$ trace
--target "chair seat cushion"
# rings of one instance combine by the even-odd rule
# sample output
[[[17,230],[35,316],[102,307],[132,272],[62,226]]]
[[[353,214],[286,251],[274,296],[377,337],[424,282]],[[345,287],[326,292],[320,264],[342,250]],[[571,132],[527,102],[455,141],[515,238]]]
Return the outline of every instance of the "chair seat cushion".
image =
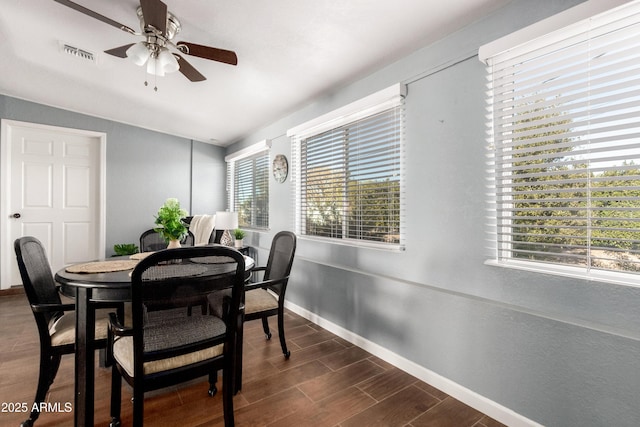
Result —
[[[249,314],[278,308],[278,298],[275,294],[264,289],[259,288],[245,292],[245,314]],[[208,298],[211,312],[216,316],[221,317],[222,315],[222,297],[231,293],[224,291],[219,291],[209,294]]]
[[[255,289],[245,293],[245,314],[250,314],[279,308],[278,307],[278,300],[276,295],[264,289]]]
[[[223,321],[215,316],[201,315],[162,317],[165,311],[149,312],[149,317],[144,331],[145,351],[156,351],[180,347],[196,343],[223,335],[226,331],[226,327]],[[145,375],[169,370],[207,360],[222,355],[224,343],[200,350],[169,358],[145,362],[143,369]],[[129,376],[134,377],[134,364],[133,337],[127,336],[114,340],[113,355]]]
[[[73,344],[75,341],[75,329],[76,319],[75,312],[71,311],[65,313],[54,321],[52,321],[49,327],[49,332],[51,336],[51,346],[60,346],[68,344]],[[103,340],[107,338],[108,322],[108,312],[115,312],[115,309],[96,310],[95,333],[95,340]]]

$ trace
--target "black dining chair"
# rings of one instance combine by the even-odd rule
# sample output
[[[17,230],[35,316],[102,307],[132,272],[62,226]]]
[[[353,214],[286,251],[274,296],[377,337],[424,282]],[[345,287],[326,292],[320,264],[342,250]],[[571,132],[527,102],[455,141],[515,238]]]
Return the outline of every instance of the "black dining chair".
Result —
[[[252,268],[252,272],[262,273],[262,280],[258,282],[245,284],[245,292],[243,322],[261,319],[265,335],[268,341],[272,336],[268,322],[268,317],[277,316],[277,320],[279,339],[284,356],[287,360],[291,354],[286,344],[284,325],[284,307],[285,295],[296,249],[296,235],[289,231],[280,231],[273,238],[268,260],[266,266]],[[220,317],[220,300],[225,295],[225,291],[212,293],[208,296],[210,313]],[[238,340],[239,347],[237,351],[238,361],[241,367],[242,359],[242,334]],[[241,382],[242,370],[240,367],[237,371],[236,387],[235,392],[241,389]]]
[[[217,391],[215,383],[218,369],[223,371],[223,407],[225,427],[234,426],[233,405],[233,395],[235,376],[237,339],[242,327],[241,304],[244,294],[245,265],[243,255],[228,247],[214,246],[172,248],[156,252],[143,259],[132,272],[132,328],[125,328],[112,314],[109,332],[108,360],[113,362],[112,372],[111,427],[120,426],[121,396],[121,378],[133,387],[133,426],[142,426],[144,417],[144,393],[207,375],[209,379],[209,395],[214,396]],[[219,290],[229,290],[228,297],[221,301],[221,317],[199,314],[187,315],[184,306],[193,299]],[[147,309],[154,306],[153,311]]]
[[[167,248],[167,243],[164,239],[161,234],[152,229],[150,229],[141,234],[140,239],[140,252],[152,252],[165,249]],[[207,313],[207,300],[201,297],[198,301],[193,301],[187,308],[189,314],[191,314],[193,306],[200,306],[203,315]],[[194,246],[195,241],[195,237],[189,230],[187,234],[180,242],[182,246]]]
[[[274,236],[266,266],[253,268],[251,273],[263,272],[262,281],[245,285],[245,302],[244,321],[261,320],[266,338],[271,340],[271,334],[268,322],[268,317],[277,316],[278,333],[282,351],[286,358],[290,357],[290,352],[287,348],[284,329],[284,305],[285,295],[296,249],[296,235],[288,231],[281,231]]]
[[[75,305],[71,303],[63,304],[51,271],[50,265],[43,246],[39,240],[33,237],[22,237],[14,241],[14,248],[23,285],[36,322],[39,335],[40,347],[40,360],[38,384],[30,417],[22,423],[21,427],[31,427],[38,418],[40,405],[44,402],[48,391],[56,376],[61,360],[62,355],[74,353],[75,345]],[[95,337],[94,348],[105,348],[107,341],[108,318],[106,313],[98,311],[96,317]],[[122,319],[122,305],[107,305],[117,308]]]
[[[153,229],[149,229],[142,233],[140,237],[140,252],[151,252],[161,250],[167,248],[167,243],[164,239],[161,234],[157,232]],[[194,235],[188,230],[187,234],[180,242],[182,246],[193,246],[195,241]]]

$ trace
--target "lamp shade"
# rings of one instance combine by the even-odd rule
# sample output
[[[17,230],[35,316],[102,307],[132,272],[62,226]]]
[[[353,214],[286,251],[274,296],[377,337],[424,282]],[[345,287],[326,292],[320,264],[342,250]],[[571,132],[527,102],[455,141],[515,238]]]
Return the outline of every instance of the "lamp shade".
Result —
[[[238,228],[238,216],[237,212],[221,211],[216,212],[215,225],[216,229],[223,230],[230,230]]]
[[[159,54],[157,59],[158,63],[157,66],[161,67],[164,73],[171,73],[175,72],[179,70],[179,66],[178,62],[172,53],[164,47]]]
[[[164,76],[164,69],[160,66],[160,62],[157,57],[153,56],[151,56],[147,62],[147,73],[150,74],[162,77]]]
[[[150,53],[149,49],[144,42],[139,42],[134,44],[126,50],[127,57],[131,59],[136,65],[141,66],[149,59]]]

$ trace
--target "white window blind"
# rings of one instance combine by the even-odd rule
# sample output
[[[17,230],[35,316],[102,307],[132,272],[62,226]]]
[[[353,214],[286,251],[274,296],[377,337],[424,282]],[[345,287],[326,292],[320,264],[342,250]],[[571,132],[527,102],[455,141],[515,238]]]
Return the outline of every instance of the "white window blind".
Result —
[[[301,135],[294,135],[293,168],[296,199],[296,229],[299,234],[310,237],[332,239],[350,243],[389,248],[400,248],[403,243],[403,146],[404,105],[402,96],[396,95],[391,102],[387,99],[376,108],[368,109],[366,116],[361,114],[362,110],[356,109],[352,114],[319,126],[315,122],[314,131]]]
[[[640,274],[640,2],[635,1],[486,58],[489,74],[489,137],[492,227],[491,232],[495,257],[500,262],[524,261],[531,264],[568,267],[586,276],[608,272]]]
[[[243,228],[267,229],[269,224],[269,152],[266,146],[259,150],[251,150],[247,153],[242,153],[236,157],[227,158],[227,177],[229,196],[229,209],[238,213],[239,226]]]

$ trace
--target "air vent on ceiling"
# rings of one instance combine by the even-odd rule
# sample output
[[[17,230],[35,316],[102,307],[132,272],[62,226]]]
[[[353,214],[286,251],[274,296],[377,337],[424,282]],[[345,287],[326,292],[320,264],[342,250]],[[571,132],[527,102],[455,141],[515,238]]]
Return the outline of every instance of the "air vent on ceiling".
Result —
[[[94,62],[96,61],[96,57],[92,52],[61,42],[60,45],[61,51],[65,53],[76,57],[82,59]]]

